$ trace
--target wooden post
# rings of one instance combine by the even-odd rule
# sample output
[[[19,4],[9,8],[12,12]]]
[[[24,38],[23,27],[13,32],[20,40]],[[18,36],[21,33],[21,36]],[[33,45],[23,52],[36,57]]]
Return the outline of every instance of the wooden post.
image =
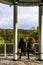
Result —
[[[17,53],[16,55],[17,51],[17,5],[15,3],[14,8],[14,40],[13,51],[13,59],[16,60],[17,60]]]
[[[43,6],[41,4],[39,7],[39,53],[40,51],[39,58],[41,60],[43,60]]]

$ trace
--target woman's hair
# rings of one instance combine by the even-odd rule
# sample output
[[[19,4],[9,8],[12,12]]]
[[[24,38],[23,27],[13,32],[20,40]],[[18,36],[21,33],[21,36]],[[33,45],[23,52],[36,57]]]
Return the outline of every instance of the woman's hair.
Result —
[[[29,40],[29,42],[35,43],[35,40],[32,36]]]

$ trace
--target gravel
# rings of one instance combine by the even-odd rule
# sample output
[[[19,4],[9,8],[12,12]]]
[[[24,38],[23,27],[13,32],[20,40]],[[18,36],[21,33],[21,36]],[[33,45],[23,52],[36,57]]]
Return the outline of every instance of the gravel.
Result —
[[[20,61],[20,59],[16,61],[15,61],[8,59],[2,59],[4,58],[0,59],[0,65],[43,65],[43,61],[39,61],[35,58],[32,59],[32,58],[28,60],[26,60],[28,59],[23,57]]]

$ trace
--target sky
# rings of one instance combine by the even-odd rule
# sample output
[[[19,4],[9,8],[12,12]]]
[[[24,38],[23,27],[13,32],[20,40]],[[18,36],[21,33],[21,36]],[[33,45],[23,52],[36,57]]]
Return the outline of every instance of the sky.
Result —
[[[32,6],[27,7],[19,6],[18,7],[17,15],[18,19],[17,17],[18,23],[18,28],[21,29],[32,29],[37,27],[39,22],[39,7],[37,6],[32,7]],[[13,10],[14,12],[13,7],[14,6],[11,6],[3,4],[0,3],[0,28],[9,29],[13,29],[13,17],[14,19],[13,15]]]

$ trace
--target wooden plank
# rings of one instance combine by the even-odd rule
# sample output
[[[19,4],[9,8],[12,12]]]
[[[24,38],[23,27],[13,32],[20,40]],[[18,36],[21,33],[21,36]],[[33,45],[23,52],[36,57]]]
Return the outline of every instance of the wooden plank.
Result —
[[[0,0],[0,3],[11,5],[12,5],[12,2],[9,0]]]
[[[41,0],[19,0],[19,2],[39,2]]]
[[[41,3],[42,5],[43,0],[0,0],[0,4],[1,3],[9,5],[13,5],[13,3],[18,4],[20,6],[34,6],[35,4],[35,6],[40,4]],[[12,1],[13,1],[13,2],[12,3]],[[39,2],[40,2],[40,3],[39,4]]]

